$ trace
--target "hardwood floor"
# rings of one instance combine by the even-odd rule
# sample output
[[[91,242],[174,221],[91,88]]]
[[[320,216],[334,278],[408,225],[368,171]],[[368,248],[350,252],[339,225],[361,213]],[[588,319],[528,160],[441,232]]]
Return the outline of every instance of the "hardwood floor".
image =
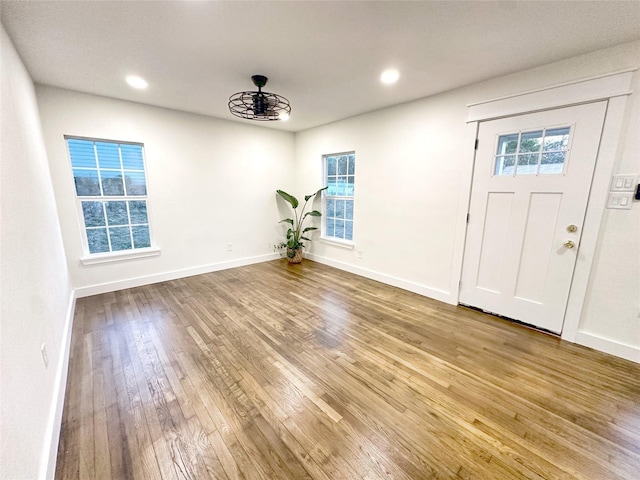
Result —
[[[640,366],[475,311],[438,302],[310,261],[296,267],[275,261],[91,297],[78,299],[56,479],[322,479],[326,480],[462,478],[469,479],[640,479]]]

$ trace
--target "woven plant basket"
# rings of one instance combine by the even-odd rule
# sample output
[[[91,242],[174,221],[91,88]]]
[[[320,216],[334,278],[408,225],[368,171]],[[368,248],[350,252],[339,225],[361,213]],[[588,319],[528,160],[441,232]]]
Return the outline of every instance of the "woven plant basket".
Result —
[[[293,249],[288,248],[287,251],[287,255],[288,263],[293,264],[298,264],[302,262],[303,256],[303,248]]]

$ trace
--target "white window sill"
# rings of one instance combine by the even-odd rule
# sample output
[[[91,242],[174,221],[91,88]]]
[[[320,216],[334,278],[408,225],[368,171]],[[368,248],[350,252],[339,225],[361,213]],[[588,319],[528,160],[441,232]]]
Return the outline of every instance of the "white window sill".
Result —
[[[341,248],[348,249],[353,249],[356,245],[351,241],[339,240],[337,239],[324,237],[320,237],[318,240],[323,243],[324,243],[336,246]]]
[[[137,259],[156,256],[159,256],[161,251],[160,248],[144,248],[146,249],[130,250],[123,252],[112,252],[101,254],[96,254],[79,258],[82,265],[93,265],[107,263],[124,261]]]

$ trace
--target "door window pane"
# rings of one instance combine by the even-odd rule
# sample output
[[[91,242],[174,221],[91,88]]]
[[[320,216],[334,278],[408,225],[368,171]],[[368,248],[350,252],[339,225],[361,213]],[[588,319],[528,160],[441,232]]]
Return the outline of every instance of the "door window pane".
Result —
[[[553,129],[547,130],[545,134],[544,145],[544,151],[552,151],[560,150],[558,151],[566,150],[568,146],[569,135],[570,127],[563,127],[565,128]]]
[[[519,153],[536,152],[540,150],[542,135],[543,131],[535,131],[533,132],[521,133]]]
[[[540,168],[540,174],[557,174],[563,172],[563,166],[565,158],[565,152],[556,152],[552,153],[543,153]]]
[[[502,155],[516,153],[518,147],[518,143],[519,135],[517,134],[501,136],[500,135],[497,152],[497,155]]]
[[[516,175],[528,175],[537,173],[537,169],[539,157],[539,154],[523,154],[518,156],[518,162],[517,166]]]
[[[555,174],[563,174],[569,149],[569,137],[571,127],[555,127],[555,128],[539,130],[529,132],[511,133],[499,136],[494,162],[494,175],[499,176]]]
[[[516,156],[514,155],[496,156],[495,170],[494,175],[513,175],[515,166]]]

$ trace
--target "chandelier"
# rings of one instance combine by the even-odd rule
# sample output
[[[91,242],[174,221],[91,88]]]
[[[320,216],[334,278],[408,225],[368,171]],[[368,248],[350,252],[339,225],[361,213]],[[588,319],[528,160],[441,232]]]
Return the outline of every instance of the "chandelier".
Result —
[[[261,121],[283,121],[288,119],[291,111],[291,107],[287,99],[277,94],[262,91],[262,87],[266,85],[268,78],[262,75],[253,75],[251,78],[258,91],[244,91],[233,94],[229,99],[228,105],[231,113],[236,116],[247,119]]]

